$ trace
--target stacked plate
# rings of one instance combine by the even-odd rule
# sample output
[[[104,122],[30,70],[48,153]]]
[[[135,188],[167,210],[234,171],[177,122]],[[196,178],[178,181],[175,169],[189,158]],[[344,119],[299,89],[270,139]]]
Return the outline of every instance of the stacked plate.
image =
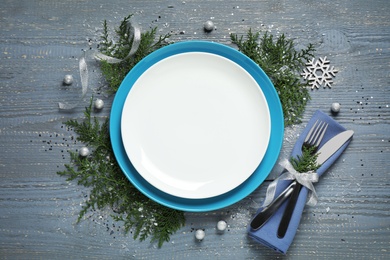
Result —
[[[110,136],[116,158],[124,173],[134,186],[151,199],[166,206],[179,210],[200,212],[219,209],[230,205],[246,197],[262,183],[271,171],[278,157],[282,144],[284,127],[282,110],[278,96],[271,82],[258,65],[241,53],[227,46],[211,42],[191,41],[173,44],[162,48],[149,55],[137,64],[125,78],[116,94],[111,111],[110,126]]]

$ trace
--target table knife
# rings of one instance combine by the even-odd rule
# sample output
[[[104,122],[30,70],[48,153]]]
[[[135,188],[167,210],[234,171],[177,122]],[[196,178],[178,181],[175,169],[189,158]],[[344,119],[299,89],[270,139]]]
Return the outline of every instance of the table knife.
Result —
[[[334,137],[324,144],[318,152],[318,156],[316,161],[318,165],[322,165],[325,162],[342,146],[351,138],[354,132],[351,129],[346,131],[342,132]],[[295,188],[288,203],[286,207],[279,226],[277,233],[278,238],[283,238],[287,231],[289,224],[299,196],[302,186]]]
[[[253,218],[250,225],[253,230],[256,230],[262,227],[277,210],[283,203],[287,198],[289,198],[296,184],[296,181],[293,181],[279,196]],[[348,130],[340,133],[332,138],[321,147],[318,151],[317,164],[322,164],[325,162],[346,143],[352,136],[354,132],[352,130]],[[286,226],[288,227],[289,222]]]

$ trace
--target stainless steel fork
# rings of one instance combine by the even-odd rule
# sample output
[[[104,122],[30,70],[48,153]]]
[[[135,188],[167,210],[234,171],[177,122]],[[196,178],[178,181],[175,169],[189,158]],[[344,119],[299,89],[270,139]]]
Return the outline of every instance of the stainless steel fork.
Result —
[[[286,207],[278,228],[277,234],[278,238],[283,238],[285,235],[292,215],[302,186],[300,183],[297,183],[294,188],[290,199]],[[328,125],[326,122],[320,121],[318,119],[310,130],[306,138],[305,139],[302,147],[310,148],[314,147],[312,153],[313,155],[317,152],[319,145],[321,142],[327,129]]]
[[[252,219],[250,225],[252,229],[256,230],[262,227],[284,202],[287,199],[295,192],[297,197],[301,188],[296,186],[301,185],[294,180],[283,192],[266,207]],[[313,146],[317,148],[321,142],[328,126],[328,124],[324,122],[317,120],[309,131],[304,141],[303,146]],[[318,151],[315,148],[313,152]],[[287,215],[284,217],[287,219]],[[289,222],[286,226],[288,227]]]
[[[318,150],[318,147],[322,140],[327,129],[328,125],[326,122],[320,121],[318,119],[310,130],[305,139],[303,145],[303,147],[315,147],[313,154]]]

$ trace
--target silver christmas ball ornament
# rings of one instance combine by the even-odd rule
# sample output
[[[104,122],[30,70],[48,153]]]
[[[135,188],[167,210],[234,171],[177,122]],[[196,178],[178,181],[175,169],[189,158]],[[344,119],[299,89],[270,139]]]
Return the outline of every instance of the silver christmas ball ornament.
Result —
[[[69,75],[65,75],[63,81],[63,83],[67,85],[71,85],[73,82],[73,76],[68,74]]]
[[[340,107],[341,107],[340,103],[334,102],[336,103],[332,103],[331,107],[331,111],[334,113],[338,113],[340,111]]]
[[[99,110],[101,110],[104,106],[104,101],[100,99],[96,99],[95,103],[94,104],[95,108]]]
[[[203,240],[205,236],[205,231],[201,229],[197,229],[199,230],[196,230],[195,234],[195,238],[199,240]]]
[[[89,151],[88,147],[82,147],[81,149],[80,147],[79,154],[81,157],[85,157],[89,155],[90,151]]]
[[[207,32],[212,32],[210,31],[214,30],[214,24],[213,22],[209,20],[210,21],[205,22],[204,25],[204,30]]]
[[[223,231],[227,228],[227,224],[224,220],[220,220],[217,224],[217,227],[218,231]]]

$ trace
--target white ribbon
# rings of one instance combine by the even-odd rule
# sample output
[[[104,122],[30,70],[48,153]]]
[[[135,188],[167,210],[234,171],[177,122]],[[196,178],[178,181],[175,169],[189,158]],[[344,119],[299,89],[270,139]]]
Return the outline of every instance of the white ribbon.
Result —
[[[133,56],[137,51],[139,47],[141,40],[141,32],[139,28],[132,25],[128,20],[127,27],[128,25],[130,36],[129,34],[130,40],[132,37],[132,45],[128,54],[124,59],[120,59],[113,57],[100,53],[95,54],[95,59],[104,60],[109,63],[113,64],[114,63],[119,63]],[[81,101],[85,97],[88,87],[88,75],[87,64],[84,56],[79,60],[79,66],[81,82],[82,90],[82,95],[80,99]],[[74,104],[69,104],[61,102],[58,103],[60,109],[67,110],[75,108],[78,105],[79,101]],[[84,55],[85,56],[85,52]]]
[[[81,82],[82,90],[82,94],[81,99],[83,99],[87,92],[88,86],[88,75],[87,64],[85,58],[86,57],[81,57],[79,63],[79,67]],[[75,108],[78,104],[79,102],[74,103],[76,104],[69,104],[61,102],[58,103],[60,109],[67,110]]]
[[[104,60],[108,63],[114,64],[115,63],[119,63],[133,56],[136,52],[137,51],[141,41],[141,32],[139,28],[135,26],[132,25],[130,21],[128,21],[126,26],[130,29],[129,31],[130,35],[128,36],[133,40],[131,48],[128,54],[125,58],[121,59],[120,59],[106,55],[101,53],[97,53],[94,57],[99,60]]]
[[[267,188],[266,197],[264,201],[263,206],[264,207],[268,206],[274,199],[277,185],[279,181],[284,180],[295,180],[302,185],[309,189],[309,197],[306,203],[307,205],[312,206],[316,205],[318,198],[314,188],[313,183],[318,182],[319,177],[317,173],[312,171],[301,173],[296,171],[290,162],[286,159],[279,164],[285,168],[286,172],[285,172],[271,183]]]

